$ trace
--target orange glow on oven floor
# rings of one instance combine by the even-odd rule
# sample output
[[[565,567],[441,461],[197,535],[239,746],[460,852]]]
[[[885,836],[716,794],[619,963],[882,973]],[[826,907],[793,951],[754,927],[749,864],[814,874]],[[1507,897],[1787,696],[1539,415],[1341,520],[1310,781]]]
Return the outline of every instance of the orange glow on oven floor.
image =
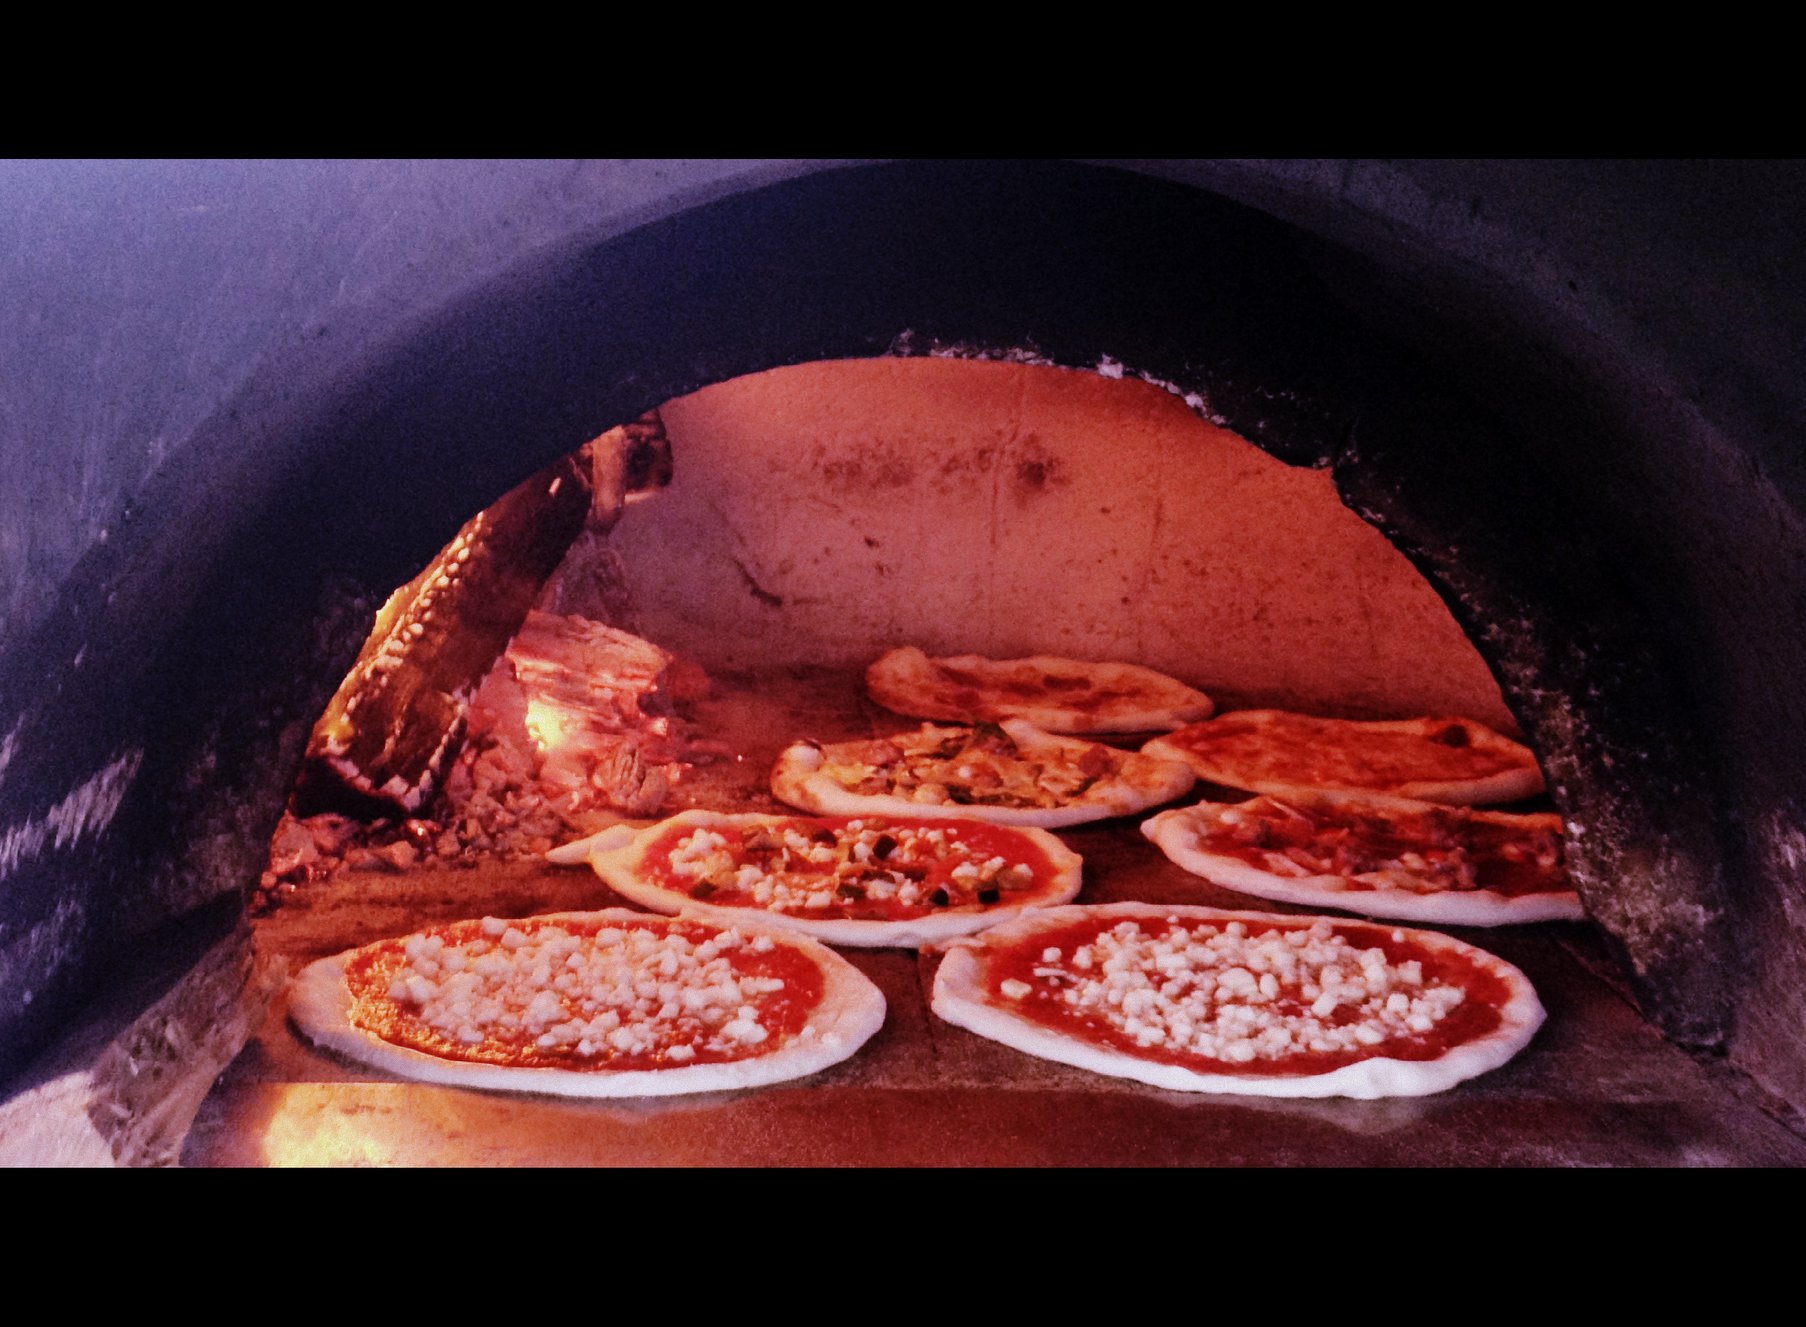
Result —
[[[283,1167],[424,1167],[633,1166],[719,1164],[718,1134],[706,1118],[729,1100],[732,1094],[683,1102],[579,1102],[442,1088],[425,1084],[338,1082],[270,1086],[259,1092],[268,1119],[258,1139],[244,1139],[249,1154],[213,1158],[213,1164]]]

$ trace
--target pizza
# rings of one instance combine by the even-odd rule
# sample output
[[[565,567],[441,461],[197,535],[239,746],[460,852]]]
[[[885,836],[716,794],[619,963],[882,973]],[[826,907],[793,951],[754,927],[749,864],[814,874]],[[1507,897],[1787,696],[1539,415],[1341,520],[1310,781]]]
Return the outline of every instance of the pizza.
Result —
[[[1127,903],[1040,910],[950,945],[933,983],[932,1009],[946,1021],[1034,1056],[1174,1090],[1260,1096],[1372,1098],[1431,1094],[1501,1066],[1527,1045],[1546,1015],[1524,974],[1493,955],[1444,935],[1361,921]]]
[[[1184,761],[1200,778],[1219,785],[1256,792],[1285,793],[1300,789],[1369,792],[1443,803],[1478,804],[1516,800],[1542,792],[1545,783],[1531,750],[1470,719],[1449,717],[1367,722],[1316,717],[1275,710],[1236,711],[1156,738],[1141,749],[1148,754]]]
[[[922,729],[881,738],[826,745],[804,740],[784,749],[772,773],[772,792],[788,805],[826,815],[936,815],[1048,828],[1084,823],[1136,812],[1183,795],[1196,781],[1189,768],[1181,762],[1115,749],[1094,742],[1045,733],[1020,719],[973,726],[922,725]]]
[[[1208,717],[1214,710],[1210,697],[1164,674],[1140,666],[1111,662],[1086,662],[1047,655],[998,661],[975,655],[931,657],[916,647],[904,647],[889,651],[867,668],[866,683],[871,699],[891,710],[916,717],[971,723],[1018,718],[1053,733],[1140,733],[1171,729]]]
[[[1081,859],[1047,831],[967,820],[885,816],[810,818],[691,810],[640,831],[622,825],[583,842],[583,858],[617,893],[656,912],[701,915],[729,925],[751,913],[829,943],[856,946],[923,946],[979,930],[1030,908],[1070,902],[1081,886]],[[554,860],[572,860],[568,848]]]
[[[802,1077],[845,1060],[878,1030],[886,1005],[879,989],[843,958],[805,936],[744,920],[730,926],[700,918],[668,918],[620,910],[453,922],[369,945],[309,964],[292,983],[290,1014],[299,1029],[320,1046],[404,1077],[469,1087],[587,1097],[654,1096],[753,1087]]]
[[[1371,916],[1456,925],[1488,926],[1518,922],[1584,919],[1585,913],[1562,864],[1562,818],[1552,813],[1517,815],[1403,799],[1350,794],[1300,793],[1287,796],[1262,795],[1241,803],[1206,803],[1160,813],[1143,824],[1143,833],[1181,868],[1227,888],[1285,903],[1350,910]]]

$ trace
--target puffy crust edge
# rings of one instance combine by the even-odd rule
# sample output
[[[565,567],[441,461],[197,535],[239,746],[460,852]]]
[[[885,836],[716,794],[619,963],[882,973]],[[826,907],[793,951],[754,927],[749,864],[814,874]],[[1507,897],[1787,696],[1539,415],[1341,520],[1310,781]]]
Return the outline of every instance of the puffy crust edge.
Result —
[[[1116,662],[1091,662],[1043,654],[999,661],[978,655],[930,656],[916,646],[903,646],[884,653],[866,669],[866,689],[873,700],[899,714],[964,723],[1020,718],[1049,733],[1136,733],[1175,728],[1208,718],[1215,710],[1211,697],[1167,675],[1139,665]],[[935,696],[947,686],[938,671],[941,664],[979,674],[1026,666],[1057,676],[1082,677],[1101,685],[1133,684],[1146,694],[1136,706],[1124,700],[1098,713],[1056,703],[1016,702],[1000,695],[976,710],[938,702]]]
[[[1006,904],[942,910],[916,918],[893,921],[807,918],[759,908],[709,904],[645,880],[639,869],[653,841],[678,824],[712,827],[783,823],[798,817],[749,813],[737,815],[690,809],[627,838],[593,848],[586,860],[606,884],[632,901],[660,913],[692,915],[723,924],[736,924],[750,917],[833,944],[855,947],[920,947],[971,934],[1029,910],[1066,903],[1078,894],[1082,881],[1082,859],[1051,834],[1033,827],[1011,826],[1048,854],[1057,874],[1039,890]],[[935,820],[917,810],[906,817],[912,820]]]
[[[1547,1016],[1529,980],[1517,968],[1487,952],[1436,932],[1408,931],[1415,941],[1462,953],[1505,981],[1511,993],[1500,1013],[1500,1026],[1484,1037],[1459,1045],[1433,1061],[1405,1061],[1376,1057],[1320,1074],[1258,1077],[1211,1073],[1141,1058],[1056,1031],[992,1003],[983,985],[989,957],[1003,947],[1022,943],[1085,916],[1112,921],[1178,918],[1197,921],[1311,922],[1309,915],[1227,911],[1187,906],[1163,907],[1131,903],[1043,909],[972,937],[953,942],[935,977],[930,1008],[943,1020],[1032,1056],[1172,1090],[1215,1094],[1294,1098],[1347,1097],[1357,1099],[1431,1095],[1502,1066],[1528,1045]],[[1323,918],[1338,927],[1394,928],[1340,918]]]
[[[1328,720],[1366,731],[1405,732],[1420,736],[1458,722],[1467,730],[1471,744],[1510,755],[1521,763],[1521,768],[1504,770],[1490,776],[1465,780],[1422,780],[1381,788],[1325,783],[1318,784],[1245,778],[1231,764],[1220,764],[1173,741],[1184,729],[1151,740],[1141,748],[1143,753],[1185,762],[1200,778],[1222,786],[1278,795],[1306,792],[1366,792],[1451,805],[1482,805],[1513,801],[1540,794],[1546,786],[1534,753],[1527,747],[1473,720],[1454,717],[1380,721]],[[1275,727],[1296,716],[1283,710],[1234,711],[1217,717],[1254,721],[1259,727]]]
[[[817,1029],[811,1039],[794,1036],[770,1052],[743,1060],[651,1070],[573,1070],[476,1064],[444,1059],[388,1042],[350,1022],[352,998],[344,968],[356,949],[312,962],[295,977],[290,988],[289,1016],[296,1026],[317,1045],[377,1069],[419,1081],[461,1087],[591,1098],[664,1096],[759,1087],[807,1076],[850,1058],[882,1025],[887,1007],[881,990],[851,964],[811,938],[745,918],[734,921],[741,930],[771,934],[774,941],[808,953],[823,973],[824,993],[804,1026]],[[522,919],[541,924],[572,920],[643,924],[651,919],[644,913],[615,909],[597,912],[548,914]]]
[[[853,794],[821,772],[826,762],[825,752],[843,744],[819,745],[800,741],[784,749],[774,766],[770,784],[773,794],[785,803],[816,814],[835,815],[873,814],[978,820],[1001,825],[1053,829],[1136,813],[1186,794],[1197,780],[1188,763],[1146,753],[1112,750],[1125,761],[1120,773],[1092,785],[1079,799],[1057,808],[1024,808],[971,805],[930,805],[887,794]],[[1022,720],[1012,718],[999,725],[1026,751],[1039,747],[1087,747],[1094,743],[1044,732]]]
[[[1526,895],[1505,895],[1492,890],[1448,891],[1420,894],[1404,890],[1350,888],[1343,875],[1284,877],[1237,859],[1203,850],[1192,844],[1193,822],[1200,812],[1217,812],[1232,804],[1202,803],[1161,813],[1143,823],[1141,832],[1178,866],[1213,883],[1264,899],[1312,907],[1327,907],[1372,917],[1441,924],[1485,927],[1551,920],[1584,920],[1587,914],[1574,890]]]

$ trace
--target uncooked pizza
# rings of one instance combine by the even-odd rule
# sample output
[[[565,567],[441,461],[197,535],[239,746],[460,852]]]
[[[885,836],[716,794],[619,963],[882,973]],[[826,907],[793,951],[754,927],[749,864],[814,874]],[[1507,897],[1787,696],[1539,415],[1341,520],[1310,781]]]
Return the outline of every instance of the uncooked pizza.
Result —
[[[1089,822],[1140,811],[1183,795],[1196,781],[1185,763],[1116,749],[1098,743],[1046,733],[1019,719],[972,727],[925,725],[919,730],[875,739],[826,745],[803,740],[782,752],[772,774],[771,791],[787,804],[825,815],[936,815],[1051,828]]]
[[[1140,733],[1167,730],[1208,717],[1214,708],[1211,698],[1173,678],[1144,667],[1116,662],[1090,662],[1050,656],[995,660],[975,655],[932,657],[912,646],[889,650],[868,668],[867,690],[874,700],[891,710],[915,717],[973,723],[1017,718],[1053,733]]]
[[[305,968],[292,986],[291,1017],[313,1042],[404,1077],[471,1087],[589,1097],[656,1096],[758,1086],[808,1075],[850,1057],[882,1024],[886,1005],[878,988],[842,958],[808,937],[746,921],[729,926],[698,918],[669,918],[622,910],[452,922],[320,960]]]
[[[1540,793],[1545,785],[1535,758],[1528,748],[1470,719],[1449,717],[1367,722],[1316,717],[1275,710],[1237,711],[1180,729],[1146,744],[1143,752],[1185,762],[1200,778],[1219,785],[1256,792],[1285,793],[1301,789],[1364,792],[1467,805],[1510,801]]]
[[[806,817],[688,811],[644,830],[621,826],[550,855],[555,862],[586,861],[619,894],[654,911],[708,916],[728,924],[751,913],[831,943],[856,946],[921,946],[979,930],[1030,908],[1070,902],[1081,886],[1081,860],[1047,831],[966,820],[892,816]]]
[[[1183,869],[1227,888],[1285,903],[1342,909],[1379,917],[1459,925],[1487,926],[1519,922],[1584,918],[1584,910],[1562,863],[1562,819],[1553,813],[1517,815],[1396,798],[1304,792],[1284,796],[1264,795],[1238,803],[1205,803],[1161,813],[1144,823],[1142,832]]]
[[[1523,973],[1495,956],[1444,935],[1352,920],[1132,904],[1044,909],[951,944],[934,982],[932,1010],[948,1022],[1032,1055],[1173,1090],[1264,1096],[1373,1098],[1432,1094],[1503,1065],[1529,1043],[1545,1013]]]

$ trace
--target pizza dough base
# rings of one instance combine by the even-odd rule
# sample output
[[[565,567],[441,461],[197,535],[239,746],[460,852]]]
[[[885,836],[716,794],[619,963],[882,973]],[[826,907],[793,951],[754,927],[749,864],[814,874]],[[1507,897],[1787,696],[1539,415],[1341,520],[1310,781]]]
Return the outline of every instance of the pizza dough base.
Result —
[[[1053,829],[1136,813],[1184,795],[1197,781],[1189,766],[1173,759],[1110,749],[1122,762],[1117,773],[1097,780],[1072,802],[1049,808],[924,803],[889,794],[853,793],[821,771],[827,763],[825,753],[841,743],[825,747],[798,742],[782,751],[771,776],[772,793],[786,803],[816,814],[854,816],[872,814],[912,817],[926,816],[979,820],[995,824]],[[999,725],[1023,751],[1069,749],[1077,752],[1097,744],[1043,732],[1022,720],[1011,719]]]
[[[584,859],[613,890],[656,913],[693,915],[722,925],[737,925],[750,916],[827,943],[852,947],[892,947],[917,948],[971,934],[1031,909],[1067,903],[1078,894],[1082,881],[1082,859],[1048,832],[1032,828],[1017,827],[1048,856],[1056,869],[1053,878],[1031,891],[1013,891],[1007,902],[936,910],[918,917],[888,921],[842,918],[814,918],[757,907],[711,904],[643,878],[639,869],[646,850],[669,829],[681,823],[702,828],[780,824],[795,817],[754,814],[731,815],[692,809],[642,831],[620,834],[621,826],[585,841],[590,847]],[[933,819],[916,812],[908,819]]]
[[[1020,718],[1049,733],[1140,733],[1174,728],[1209,717],[1215,706],[1208,696],[1164,674],[1136,665],[1114,662],[1091,662],[1041,655],[998,661],[976,655],[931,657],[915,646],[889,650],[866,670],[867,691],[876,702],[900,714],[965,723]],[[986,689],[985,677],[1003,678],[1021,670],[1048,677],[1082,680],[1095,689],[1127,690],[1133,694],[1084,705],[1084,693],[1075,693],[1073,704],[1062,704],[1056,695],[1039,700],[1015,698],[1006,691]],[[981,694],[978,704],[968,707],[953,703],[944,693],[968,684]],[[971,684],[955,683],[943,676],[942,665],[976,675],[982,680]]]
[[[1036,1057],[1176,1091],[1288,1098],[1348,1097],[1358,1099],[1430,1095],[1504,1065],[1529,1043],[1547,1015],[1528,980],[1518,969],[1492,955],[1437,932],[1408,931],[1413,941],[1465,954],[1505,981],[1512,992],[1500,1012],[1500,1025],[1484,1037],[1454,1047],[1434,1061],[1405,1061],[1375,1056],[1319,1075],[1251,1076],[1210,1072],[1139,1057],[1061,1032],[992,1003],[984,982],[988,949],[1012,946],[1084,918],[1162,922],[1171,917],[1184,921],[1311,924],[1313,917],[1127,903],[1040,910],[976,936],[953,942],[935,977],[930,1007],[945,1021]],[[1371,924],[1324,918],[1342,930]]]
[[[356,949],[316,961],[302,970],[291,985],[290,1018],[313,1043],[370,1066],[415,1080],[461,1087],[591,1098],[663,1096],[758,1087],[807,1076],[850,1058],[882,1025],[887,1007],[880,989],[844,959],[810,938],[738,917],[734,927],[749,934],[769,934],[775,942],[809,954],[824,975],[823,993],[802,1030],[770,1051],[741,1060],[650,1070],[571,1070],[547,1067],[520,1067],[450,1060],[391,1043],[351,1023],[352,994],[345,978],[345,965]],[[616,909],[599,912],[550,914],[522,920],[541,925],[568,921],[642,925],[649,920],[645,913]]]
[[[1239,859],[1210,852],[1196,845],[1193,824],[1200,814],[1221,811],[1228,804],[1202,803],[1161,813],[1142,823],[1142,832],[1182,869],[1216,884],[1265,899],[1303,906],[1332,908],[1373,917],[1435,924],[1484,927],[1551,920],[1585,920],[1586,913],[1574,890],[1510,896],[1491,890],[1445,890],[1422,893],[1399,889],[1351,888],[1342,875],[1288,877],[1269,872]]]
[[[1302,717],[1346,731],[1348,745],[1357,748],[1362,732],[1404,733],[1427,737],[1457,723],[1467,731],[1469,746],[1509,755],[1519,766],[1482,777],[1463,779],[1423,779],[1394,784],[1363,784],[1325,780],[1312,781],[1308,776],[1285,778],[1246,773],[1230,759],[1192,751],[1172,740],[1184,731],[1153,739],[1142,747],[1143,753],[1185,762],[1201,779],[1226,787],[1277,795],[1321,791],[1367,792],[1445,804],[1478,805],[1514,801],[1543,792],[1545,784],[1534,754],[1526,747],[1477,722],[1463,718],[1424,718],[1384,721],[1328,720],[1276,710],[1249,710],[1216,716],[1283,731],[1288,722]]]

